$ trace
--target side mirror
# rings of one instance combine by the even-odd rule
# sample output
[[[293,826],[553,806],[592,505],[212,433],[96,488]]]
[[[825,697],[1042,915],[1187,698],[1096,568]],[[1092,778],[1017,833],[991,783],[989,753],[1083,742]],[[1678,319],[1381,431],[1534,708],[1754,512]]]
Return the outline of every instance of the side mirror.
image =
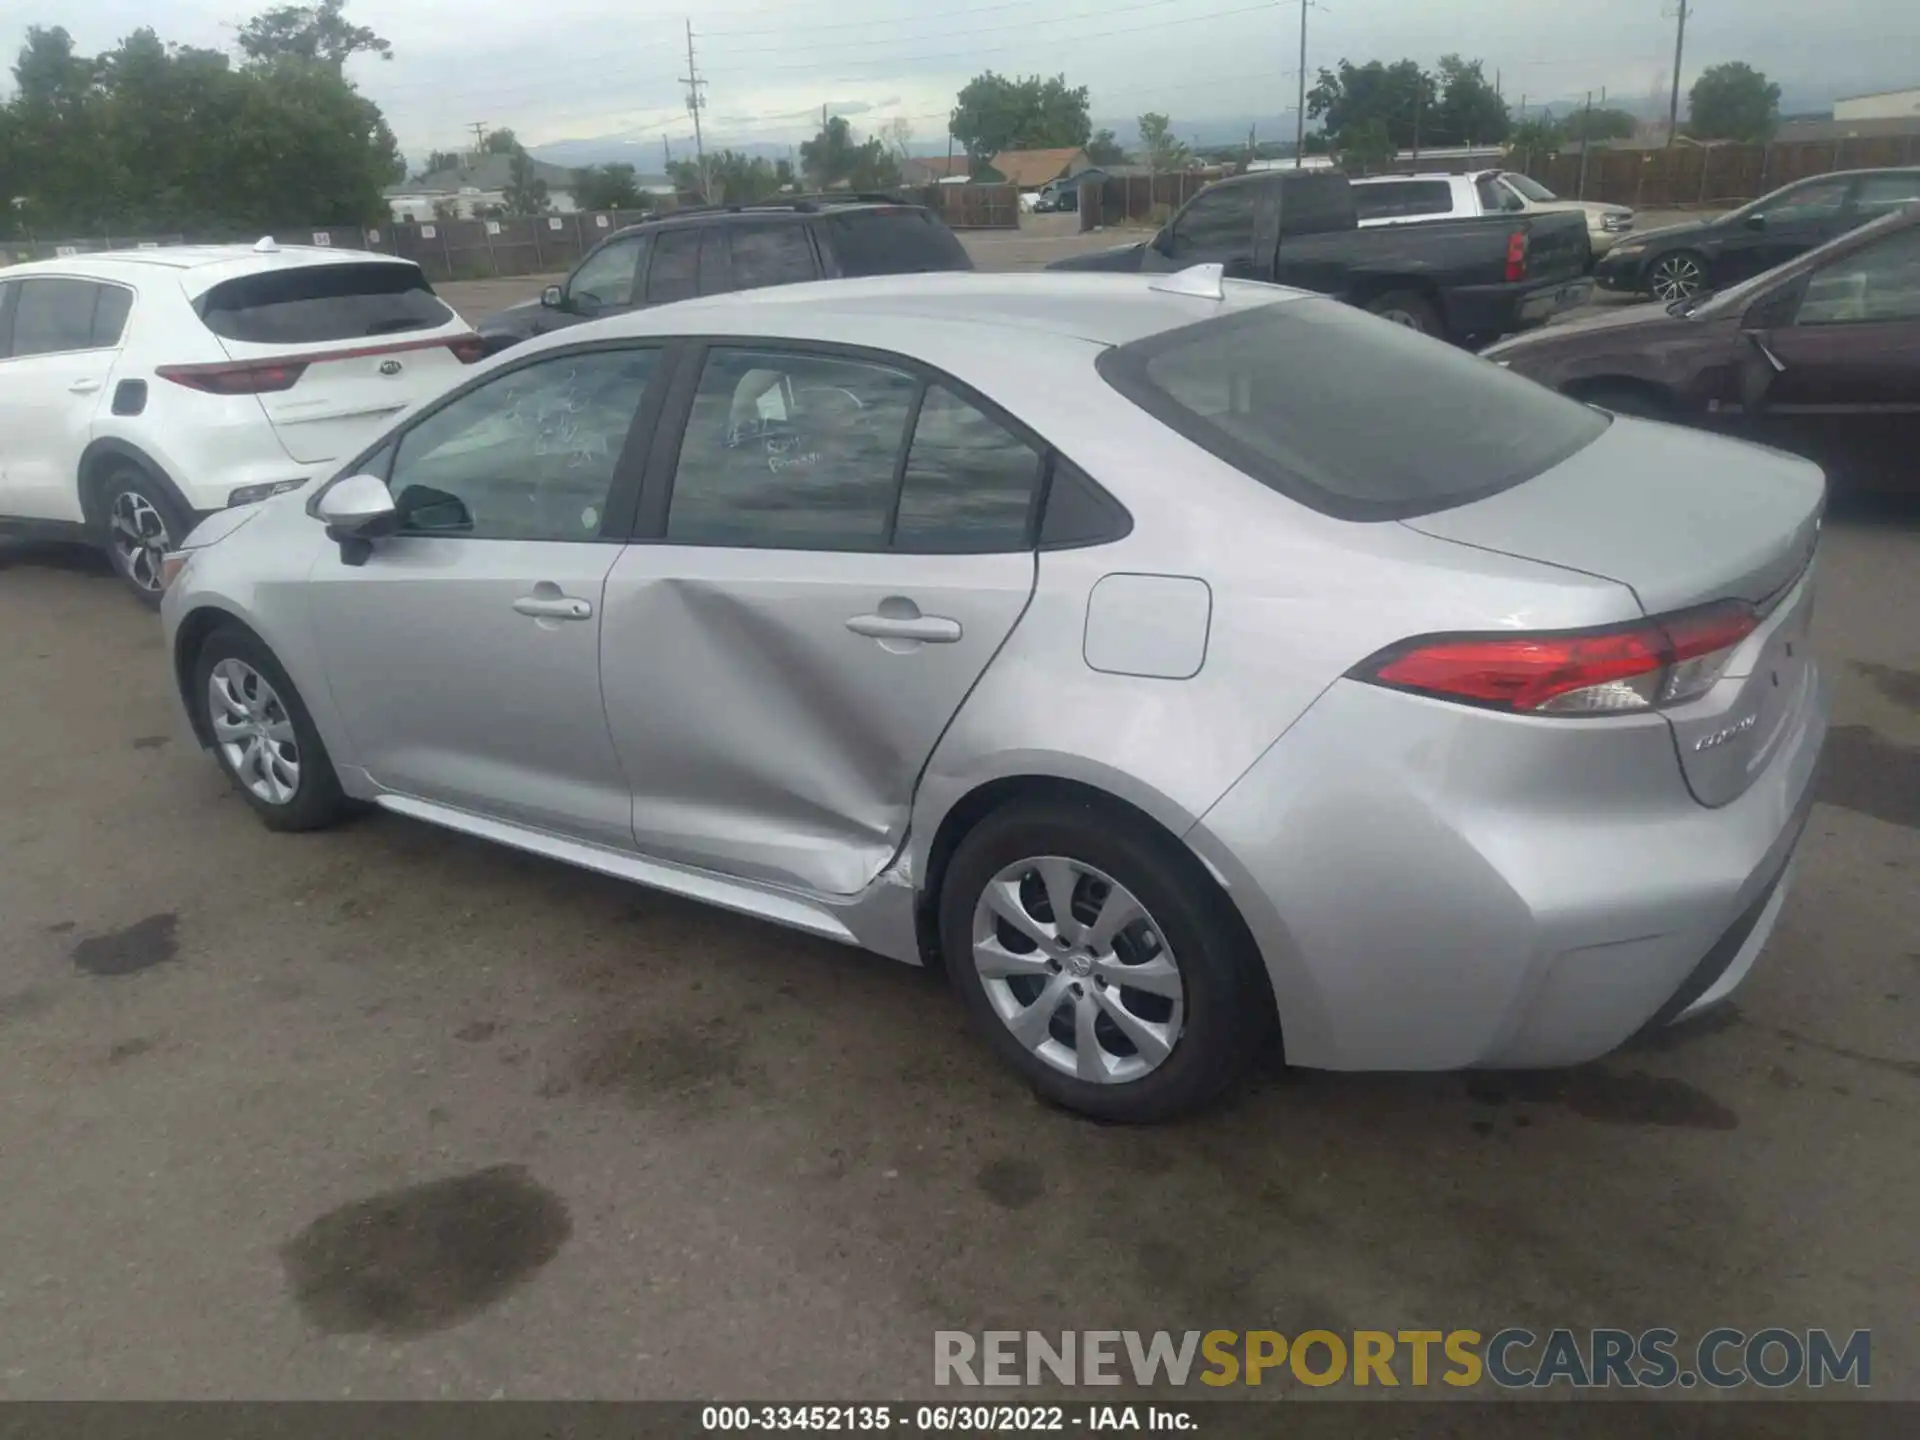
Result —
[[[544,308],[559,309],[564,308],[565,295],[562,287],[558,285],[549,285],[541,291],[540,302]]]
[[[1746,217],[1743,223],[1746,229],[1756,231],[1764,230],[1768,224],[1765,214],[1754,214]]]
[[[392,532],[398,525],[398,512],[386,484],[374,475],[360,474],[336,482],[318,497],[314,513],[325,522],[327,535],[339,544],[343,562],[355,566],[363,564],[371,551],[373,538]]]

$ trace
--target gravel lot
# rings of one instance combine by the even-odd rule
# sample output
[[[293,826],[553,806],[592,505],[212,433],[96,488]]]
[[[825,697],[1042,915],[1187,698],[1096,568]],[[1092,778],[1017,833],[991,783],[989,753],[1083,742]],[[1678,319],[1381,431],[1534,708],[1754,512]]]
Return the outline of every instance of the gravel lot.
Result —
[[[1662,1041],[1565,1074],[1343,1077],[1269,1071],[1235,1101],[1194,1121],[1149,1131],[1097,1127],[1041,1107],[967,1035],[957,1004],[925,973],[379,814],[320,836],[270,836],[184,735],[157,626],[88,555],[0,546],[0,1255],[0,1397],[871,1397],[928,1394],[935,1328],[1397,1328],[1817,1326],[1875,1329],[1874,1395],[1920,1399],[1912,1304],[1920,1247],[1910,1211],[1920,1176],[1920,513],[1843,509],[1830,523],[1815,638],[1837,690],[1836,727],[1799,875],[1769,952],[1734,1008]]]

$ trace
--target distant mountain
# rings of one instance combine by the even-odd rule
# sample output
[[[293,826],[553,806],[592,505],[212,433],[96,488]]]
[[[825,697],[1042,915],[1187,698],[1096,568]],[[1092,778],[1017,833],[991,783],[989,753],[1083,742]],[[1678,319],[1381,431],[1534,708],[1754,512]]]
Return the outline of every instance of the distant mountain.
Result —
[[[609,163],[627,163],[644,172],[660,172],[665,160],[661,131],[647,133],[564,140],[529,147],[529,153],[537,160],[570,168]],[[731,139],[724,134],[707,134],[704,147],[711,152],[727,149],[770,160],[787,158],[789,145]],[[675,160],[693,157],[694,142],[690,127],[687,134],[666,133],[667,146]]]

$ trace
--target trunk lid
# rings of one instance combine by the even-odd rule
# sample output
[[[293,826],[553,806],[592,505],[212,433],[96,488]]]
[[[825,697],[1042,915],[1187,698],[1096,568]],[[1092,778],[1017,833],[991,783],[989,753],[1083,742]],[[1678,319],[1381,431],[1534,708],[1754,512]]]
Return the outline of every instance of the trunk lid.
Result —
[[[480,351],[476,345],[462,358],[452,344],[472,338],[473,331],[438,299],[415,264],[380,257],[362,256],[255,269],[217,281],[194,299],[195,309],[232,361],[248,365],[298,367],[291,384],[257,391],[255,397],[289,455],[300,463],[319,464],[351,453],[395,413],[450,386]]]
[[[1528,235],[1525,276],[1528,280],[1545,282],[1577,279],[1585,275],[1590,251],[1585,215],[1577,210],[1535,214],[1524,222]]]
[[[1810,702],[1815,687],[1805,635],[1812,602],[1811,562],[1819,531],[1826,484],[1818,466],[1780,452],[1662,424],[1616,417],[1603,437],[1533,480],[1471,504],[1399,522],[1434,537],[1611,579],[1630,587],[1648,616],[1661,616],[1725,600],[1742,600],[1761,611],[1761,625],[1738,646],[1719,683],[1699,699],[1662,712],[1673,730],[1680,766],[1696,799],[1710,807],[1727,803],[1747,789]]]

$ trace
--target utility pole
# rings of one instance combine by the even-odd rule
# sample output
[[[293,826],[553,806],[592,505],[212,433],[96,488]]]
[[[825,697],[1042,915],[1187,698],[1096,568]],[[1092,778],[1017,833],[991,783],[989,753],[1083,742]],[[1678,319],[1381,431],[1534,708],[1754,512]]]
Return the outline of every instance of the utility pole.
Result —
[[[1677,0],[1676,16],[1677,20],[1676,41],[1672,79],[1667,147],[1671,149],[1677,135],[1677,122],[1685,28],[1688,12],[1688,0]]]
[[[700,91],[708,83],[700,78],[696,67],[690,17],[686,22],[686,37],[689,75],[681,80],[688,86],[687,105],[693,120],[696,144],[696,153],[702,199],[711,204],[711,193],[705,161],[700,112],[706,103]]]
[[[469,128],[474,132],[475,140],[474,152],[477,157],[483,152],[487,122],[483,121],[470,122]]]
[[[1588,166],[1588,156],[1593,142],[1591,117],[1593,100],[1592,91],[1588,90],[1586,94],[1585,120],[1582,136],[1577,198],[1583,200]]]
[[[1304,161],[1304,137],[1306,86],[1307,24],[1308,0],[1300,0],[1300,26],[1299,41],[1295,169],[1302,169]]]

